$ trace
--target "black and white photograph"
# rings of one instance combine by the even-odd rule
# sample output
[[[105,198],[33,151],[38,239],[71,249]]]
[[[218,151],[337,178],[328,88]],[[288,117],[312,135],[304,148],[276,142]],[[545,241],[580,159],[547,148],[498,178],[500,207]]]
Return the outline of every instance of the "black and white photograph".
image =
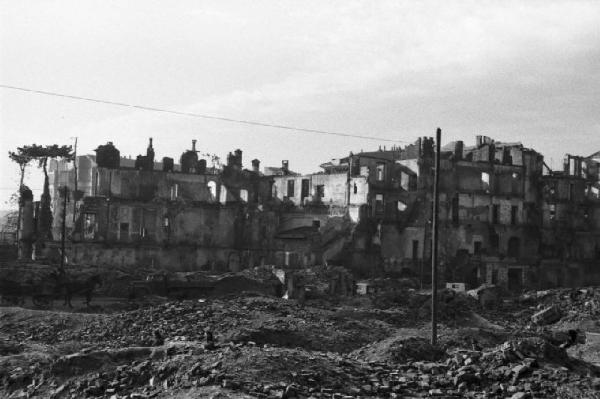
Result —
[[[436,398],[507,399],[600,398],[600,1],[594,0],[177,0],[0,0],[0,398],[209,399],[285,399]]]

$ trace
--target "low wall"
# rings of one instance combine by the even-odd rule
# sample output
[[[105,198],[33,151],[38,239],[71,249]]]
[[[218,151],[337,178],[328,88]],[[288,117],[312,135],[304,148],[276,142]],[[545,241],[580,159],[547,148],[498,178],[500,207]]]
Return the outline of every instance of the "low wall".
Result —
[[[217,272],[222,271],[238,271],[246,267],[252,267],[267,262],[271,255],[262,251],[239,250],[230,248],[183,247],[137,246],[108,246],[104,244],[88,243],[78,243],[71,246],[67,252],[70,263],[127,269],[134,267],[139,268],[159,269],[167,271],[189,271],[208,270]]]

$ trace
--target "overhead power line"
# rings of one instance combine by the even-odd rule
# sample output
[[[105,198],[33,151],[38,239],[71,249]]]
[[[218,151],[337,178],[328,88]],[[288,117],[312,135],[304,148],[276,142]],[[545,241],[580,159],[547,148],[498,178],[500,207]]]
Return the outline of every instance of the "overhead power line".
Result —
[[[216,120],[234,123],[295,131],[337,136],[398,143],[409,143],[401,140],[374,137],[374,136],[361,135],[348,133],[305,128],[255,121],[230,118],[218,116],[188,112],[131,104],[120,102],[72,95],[54,92],[38,90],[8,85],[0,84],[1,88],[16,90],[32,93],[84,101],[99,103],[116,106],[132,108],[149,111],[159,112],[185,116],[206,119]]]

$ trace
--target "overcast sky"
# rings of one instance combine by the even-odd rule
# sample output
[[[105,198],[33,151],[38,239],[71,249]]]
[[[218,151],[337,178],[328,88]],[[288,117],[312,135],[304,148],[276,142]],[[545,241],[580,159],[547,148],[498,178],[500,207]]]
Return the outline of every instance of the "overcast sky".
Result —
[[[558,167],[565,152],[586,156],[600,149],[600,1],[317,1],[19,1],[0,1],[0,84],[169,109],[413,142],[418,136],[432,136],[439,125],[443,130],[443,142],[460,139],[472,146],[475,135],[487,135],[501,141],[518,141],[543,153],[548,164]],[[317,171],[319,163],[362,150],[374,149],[390,143],[248,126],[45,96],[0,88],[0,173],[0,209],[18,184],[17,169],[7,158],[7,151],[25,144],[72,143],[71,137],[79,137],[79,153],[89,153],[99,145],[112,140],[124,156],[145,153],[148,137],[153,137],[157,159],[167,156],[177,159],[195,137],[200,150],[224,157],[238,147],[244,151],[244,166],[250,167],[250,159],[259,158],[264,166],[276,166],[288,158],[292,170],[306,172]],[[32,166],[28,182],[34,189],[41,189],[40,172]]]

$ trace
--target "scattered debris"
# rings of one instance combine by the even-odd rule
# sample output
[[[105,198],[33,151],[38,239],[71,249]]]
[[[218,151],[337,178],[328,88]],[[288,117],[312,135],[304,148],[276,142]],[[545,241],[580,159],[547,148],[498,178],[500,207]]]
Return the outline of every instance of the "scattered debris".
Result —
[[[532,322],[539,325],[545,325],[554,323],[560,320],[562,315],[560,309],[556,306],[551,306],[544,309],[534,314],[531,318]]]
[[[432,346],[429,341],[430,327],[426,315],[430,313],[428,294],[404,286],[359,296],[347,295],[347,275],[317,271],[302,274],[303,281],[315,291],[303,301],[284,299],[258,291],[207,297],[200,300],[129,302],[130,308],[102,308],[96,313],[60,310],[32,310],[15,307],[4,308],[0,320],[0,396],[69,398],[84,397],[127,398],[175,397],[179,395],[247,398],[469,397],[476,398],[594,397],[598,389],[600,372],[589,350],[599,345],[585,330],[562,327],[563,323],[575,320],[566,309],[574,304],[588,311],[579,317],[593,315],[593,307],[584,304],[595,298],[595,288],[572,295],[562,291],[551,291],[515,301],[499,300],[497,306],[487,307],[471,295],[451,290],[440,290],[440,346]],[[585,361],[574,357],[582,347],[587,351]],[[480,297],[490,288],[478,289]]]

